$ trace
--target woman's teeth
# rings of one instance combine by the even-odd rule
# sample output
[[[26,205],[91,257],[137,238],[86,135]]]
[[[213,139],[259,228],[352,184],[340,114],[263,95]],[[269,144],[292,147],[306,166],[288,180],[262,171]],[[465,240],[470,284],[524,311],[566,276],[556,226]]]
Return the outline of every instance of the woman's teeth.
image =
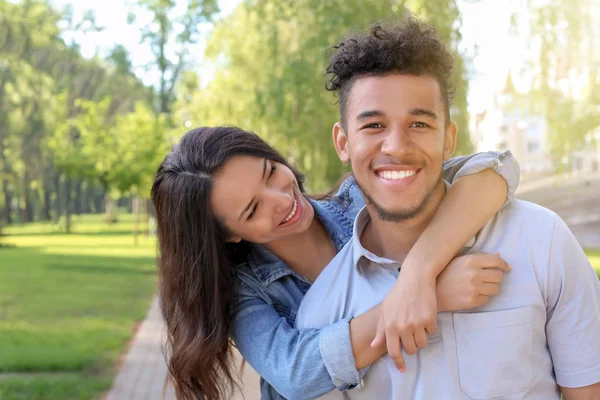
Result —
[[[385,179],[392,180],[398,180],[406,178],[415,175],[416,171],[417,170],[409,170],[395,171],[385,170],[383,171],[379,171],[378,174],[381,177]]]
[[[294,199],[294,204],[292,209],[289,215],[283,220],[282,224],[284,224],[286,223],[294,217],[297,211],[297,202],[295,198]]]

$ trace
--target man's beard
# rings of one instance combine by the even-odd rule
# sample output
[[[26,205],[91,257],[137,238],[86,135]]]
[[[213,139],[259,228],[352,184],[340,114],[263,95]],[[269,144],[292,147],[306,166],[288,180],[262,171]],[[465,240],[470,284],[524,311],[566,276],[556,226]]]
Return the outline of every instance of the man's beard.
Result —
[[[442,180],[442,174],[440,170],[440,174],[434,185],[430,188],[420,203],[408,209],[399,211],[395,210],[387,210],[379,204],[377,204],[371,195],[355,180],[359,186],[368,204],[372,206],[380,220],[388,222],[402,222],[413,219],[421,213],[428,203],[433,194]]]

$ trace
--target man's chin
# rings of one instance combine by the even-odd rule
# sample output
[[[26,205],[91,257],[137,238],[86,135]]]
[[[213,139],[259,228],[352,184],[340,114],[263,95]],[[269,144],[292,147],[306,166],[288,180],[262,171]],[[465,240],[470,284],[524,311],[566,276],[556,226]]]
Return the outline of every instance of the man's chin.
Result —
[[[423,209],[422,205],[418,205],[410,207],[396,208],[386,208],[373,203],[370,204],[380,220],[388,222],[401,222],[410,220],[418,216]]]

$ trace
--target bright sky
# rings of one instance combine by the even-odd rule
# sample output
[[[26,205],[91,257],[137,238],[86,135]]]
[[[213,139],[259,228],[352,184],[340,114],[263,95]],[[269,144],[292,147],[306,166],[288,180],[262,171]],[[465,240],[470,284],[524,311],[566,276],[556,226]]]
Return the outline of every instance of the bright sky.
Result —
[[[525,54],[517,39],[508,37],[511,13],[517,5],[518,0],[482,0],[478,2],[457,0],[463,15],[463,23],[461,31],[463,38],[462,47],[472,60],[470,71],[471,80],[469,98],[469,108],[471,112],[481,111],[492,104],[494,94],[503,87],[509,69],[518,70]],[[91,9],[95,11],[97,24],[105,28],[103,31],[75,38],[80,43],[83,56],[91,57],[97,52],[102,54],[117,43],[124,45],[131,53],[133,65],[140,68],[153,59],[146,45],[140,45],[140,30],[136,27],[127,24],[127,0],[50,0],[59,9],[67,4],[73,5],[76,15],[80,15],[86,10]],[[221,15],[228,15],[241,0],[220,0]],[[157,73],[138,71],[147,84],[156,83]],[[203,51],[201,43],[197,49],[192,49],[192,53],[197,55],[198,62]],[[137,15],[137,25],[143,27],[145,15]],[[211,26],[206,26],[204,30],[208,33]],[[518,83],[519,76],[513,76]],[[206,77],[206,71],[200,71]]]

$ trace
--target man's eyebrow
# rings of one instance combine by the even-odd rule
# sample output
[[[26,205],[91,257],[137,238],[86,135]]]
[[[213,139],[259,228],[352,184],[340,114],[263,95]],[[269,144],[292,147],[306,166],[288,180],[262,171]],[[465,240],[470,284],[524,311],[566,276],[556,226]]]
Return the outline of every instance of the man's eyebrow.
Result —
[[[358,114],[356,118],[358,120],[359,120],[375,116],[384,116],[384,115],[381,111],[375,110],[367,110],[369,111],[364,111]]]
[[[255,198],[252,198],[252,199],[246,206],[242,211],[239,216],[238,220],[241,220],[243,216],[248,210],[251,207],[255,200]],[[266,170],[267,164],[267,160],[265,157],[263,164],[262,180],[264,181]]]
[[[410,114],[416,116],[427,116],[433,119],[438,120],[438,115],[434,112],[433,111],[421,108],[414,108],[409,111]]]

